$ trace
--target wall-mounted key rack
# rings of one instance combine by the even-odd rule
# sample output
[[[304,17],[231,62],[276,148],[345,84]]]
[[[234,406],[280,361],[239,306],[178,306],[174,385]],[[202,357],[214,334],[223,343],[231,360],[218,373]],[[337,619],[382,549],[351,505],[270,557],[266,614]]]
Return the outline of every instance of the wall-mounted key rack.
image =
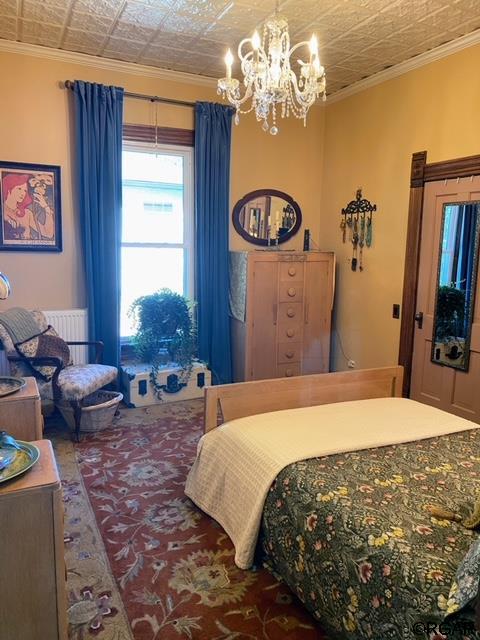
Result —
[[[373,218],[372,214],[377,210],[377,205],[362,197],[362,188],[357,189],[355,200],[350,201],[346,207],[342,209],[342,219],[340,225],[343,243],[348,241],[352,243],[352,254],[351,267],[352,271],[356,271],[358,266],[359,270],[363,272],[363,248],[372,246],[373,232]]]

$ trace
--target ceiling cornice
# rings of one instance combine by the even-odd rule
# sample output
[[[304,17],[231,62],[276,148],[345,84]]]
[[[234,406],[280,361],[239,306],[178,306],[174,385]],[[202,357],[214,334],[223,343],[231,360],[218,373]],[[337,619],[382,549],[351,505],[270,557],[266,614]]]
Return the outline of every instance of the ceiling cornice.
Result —
[[[42,46],[0,39],[0,52],[12,53],[76,64],[94,68],[126,73],[176,82],[212,87],[216,87],[217,80],[213,78],[133,63]],[[386,81],[397,77],[480,43],[480,29],[377,73],[342,89],[329,96],[326,102],[316,102],[318,106],[327,107],[342,100]]]
[[[102,57],[25,43],[0,39],[0,52],[12,53],[81,65],[94,68],[118,72],[188,84],[216,87],[216,79],[204,76],[175,71]]]
[[[346,98],[391,79],[398,77],[411,71],[417,69],[470,47],[480,43],[480,29],[471,33],[439,46],[433,49],[375,74],[357,82],[338,91],[328,97],[325,106],[338,102]],[[328,74],[327,76],[327,87],[328,85]]]

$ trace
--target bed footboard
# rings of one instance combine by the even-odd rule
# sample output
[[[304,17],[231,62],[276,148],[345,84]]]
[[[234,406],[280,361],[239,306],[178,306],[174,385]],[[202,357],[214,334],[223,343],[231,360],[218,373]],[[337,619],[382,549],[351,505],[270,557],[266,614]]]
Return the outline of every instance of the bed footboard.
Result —
[[[205,398],[204,431],[208,432],[224,422],[247,416],[281,410],[347,401],[385,397],[398,397],[402,396],[403,366],[309,375],[287,378],[280,378],[206,387]],[[221,416],[220,424],[218,420],[219,411]]]

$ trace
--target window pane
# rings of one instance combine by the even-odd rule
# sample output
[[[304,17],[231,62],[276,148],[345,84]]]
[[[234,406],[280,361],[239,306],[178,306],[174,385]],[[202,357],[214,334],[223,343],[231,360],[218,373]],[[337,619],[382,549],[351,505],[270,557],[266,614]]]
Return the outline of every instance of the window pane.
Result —
[[[183,202],[184,196],[183,179],[184,169],[182,156],[145,152],[123,151],[123,206],[122,241],[132,243],[142,242],[165,243],[183,243],[184,236],[183,221]]]
[[[175,292],[184,294],[184,250],[175,248],[150,248],[144,247],[140,248],[122,247],[122,258],[121,307],[121,325],[120,329],[122,337],[132,336],[134,332],[132,323],[127,313],[130,306],[135,299],[141,296],[153,293],[163,288],[168,288]]]

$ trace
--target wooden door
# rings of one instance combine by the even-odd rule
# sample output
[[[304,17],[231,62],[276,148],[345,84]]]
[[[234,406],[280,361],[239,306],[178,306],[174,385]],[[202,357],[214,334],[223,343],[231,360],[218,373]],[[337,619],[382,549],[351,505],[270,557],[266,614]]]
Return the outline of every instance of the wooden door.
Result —
[[[417,323],[415,330],[410,397],[417,400],[480,423],[480,279],[477,279],[475,302],[470,348],[470,361],[468,373],[431,362],[434,313],[440,251],[440,240],[442,228],[443,204],[480,200],[480,175],[469,178],[452,179],[427,183],[425,187],[419,268],[416,312],[423,315],[423,323],[420,328]]]
[[[250,361],[247,365],[247,379],[254,380],[272,378],[276,377],[277,343],[278,288],[278,261],[255,259],[252,263],[252,289],[249,293],[249,304],[251,312],[250,323],[250,332],[251,338],[249,352]]]
[[[323,253],[319,254],[310,254],[306,264],[304,306],[304,324],[302,370],[303,374],[323,373],[329,370],[331,319],[333,296],[334,269],[333,260],[333,254]]]

